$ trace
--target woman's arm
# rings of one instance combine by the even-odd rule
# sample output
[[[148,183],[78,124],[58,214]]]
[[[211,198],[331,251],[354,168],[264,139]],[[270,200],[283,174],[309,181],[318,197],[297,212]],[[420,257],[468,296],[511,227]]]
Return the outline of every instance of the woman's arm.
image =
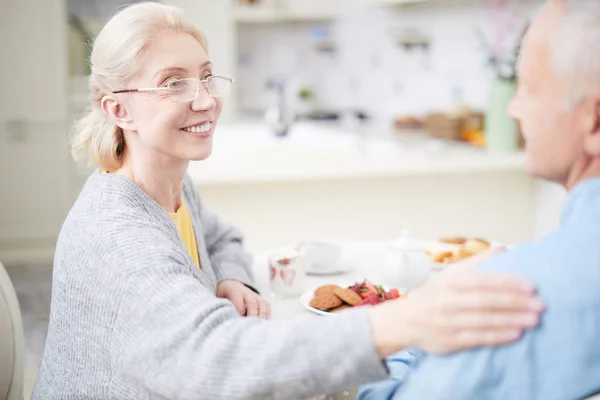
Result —
[[[209,258],[215,272],[218,283],[227,280],[232,280],[240,282],[258,293],[254,285],[254,277],[251,268],[252,258],[248,252],[244,249],[242,233],[236,228],[205,208],[199,195],[194,187],[192,179],[186,175],[184,182],[184,191],[193,203],[190,206],[190,212],[199,214],[203,231],[203,235]]]
[[[251,269],[251,256],[244,250],[242,234],[234,227],[224,222],[217,216],[204,208],[201,208],[201,214],[202,226],[204,230],[204,237],[208,255],[217,279],[217,296],[231,301],[241,316],[258,316],[269,319],[271,315],[271,307],[268,301],[260,295],[254,284],[254,279]]]
[[[522,332],[528,325],[523,318],[524,314],[540,313],[529,308],[534,294],[525,288],[522,280],[504,275],[479,274],[441,279],[425,287],[407,299],[385,302],[379,306],[358,308],[327,317],[306,315],[291,319],[265,321],[259,318],[240,318],[230,302],[217,298],[189,273],[189,269],[166,251],[158,249],[141,260],[132,260],[131,264],[143,264],[143,268],[130,272],[114,330],[112,367],[118,378],[111,390],[119,392],[118,382],[136,386],[156,397],[172,399],[235,399],[260,398],[277,399],[304,398],[384,379],[387,375],[382,359],[402,349],[417,346],[427,351],[446,354],[463,348],[514,342],[512,331]]]
[[[230,302],[217,298],[173,260],[155,255],[143,270],[130,276],[115,328],[115,336],[112,360],[118,378],[114,382],[128,382],[157,398],[180,399],[283,399],[304,398],[386,378],[386,369],[374,345],[369,318],[369,309],[365,308],[326,318],[310,315],[278,321],[255,318],[240,318]],[[112,391],[119,392],[120,387],[113,387]]]
[[[252,258],[248,252],[244,249],[242,233],[235,227],[225,222],[215,214],[203,207],[201,210],[201,219],[205,242],[209,258],[215,272],[218,282],[229,280],[234,280],[240,282],[256,291],[254,287],[254,278],[251,268]]]

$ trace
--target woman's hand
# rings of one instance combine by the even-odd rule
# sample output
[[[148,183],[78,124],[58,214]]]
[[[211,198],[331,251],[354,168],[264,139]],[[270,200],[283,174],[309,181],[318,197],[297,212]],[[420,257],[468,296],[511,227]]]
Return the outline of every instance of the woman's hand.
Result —
[[[417,347],[429,353],[446,354],[474,347],[506,344],[519,340],[524,330],[537,326],[545,304],[536,296],[534,286],[521,278],[507,274],[476,272],[477,266],[501,250],[494,250],[484,255],[471,258],[451,266],[432,282],[423,286],[403,299],[386,302],[372,309],[371,318],[376,345],[382,358],[405,347]]]
[[[271,315],[271,310],[270,303],[240,282],[233,280],[224,280],[219,283],[217,287],[217,297],[224,298],[230,300],[234,305],[241,316],[258,316],[267,319],[269,319]]]

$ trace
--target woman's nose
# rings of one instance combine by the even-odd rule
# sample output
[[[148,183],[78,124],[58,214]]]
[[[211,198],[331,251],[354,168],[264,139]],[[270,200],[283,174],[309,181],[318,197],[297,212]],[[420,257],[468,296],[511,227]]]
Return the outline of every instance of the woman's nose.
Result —
[[[212,111],[216,106],[216,101],[208,92],[205,87],[200,87],[196,97],[191,103],[191,107],[193,111]]]

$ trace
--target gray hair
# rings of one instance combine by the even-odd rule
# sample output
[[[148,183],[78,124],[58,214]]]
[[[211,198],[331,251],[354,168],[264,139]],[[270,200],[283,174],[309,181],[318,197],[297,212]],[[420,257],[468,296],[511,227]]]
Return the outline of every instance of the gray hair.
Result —
[[[552,42],[551,55],[555,72],[568,82],[570,99],[571,104],[577,103],[593,91],[600,91],[600,0],[559,0],[565,5],[565,15],[560,22]]]

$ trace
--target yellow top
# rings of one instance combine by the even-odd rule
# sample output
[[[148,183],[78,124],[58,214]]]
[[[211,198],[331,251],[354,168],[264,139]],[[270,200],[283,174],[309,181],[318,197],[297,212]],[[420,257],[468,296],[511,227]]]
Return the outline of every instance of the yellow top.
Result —
[[[174,213],[169,213],[169,214],[176,224],[178,231],[190,255],[198,267],[201,269],[198,250],[190,213],[186,205],[185,201],[183,201],[179,209]]]
[[[184,201],[182,201],[182,204],[176,213],[168,213],[174,221],[185,246],[196,265],[201,268],[195,235],[190,213]],[[105,169],[101,173],[108,173]]]

